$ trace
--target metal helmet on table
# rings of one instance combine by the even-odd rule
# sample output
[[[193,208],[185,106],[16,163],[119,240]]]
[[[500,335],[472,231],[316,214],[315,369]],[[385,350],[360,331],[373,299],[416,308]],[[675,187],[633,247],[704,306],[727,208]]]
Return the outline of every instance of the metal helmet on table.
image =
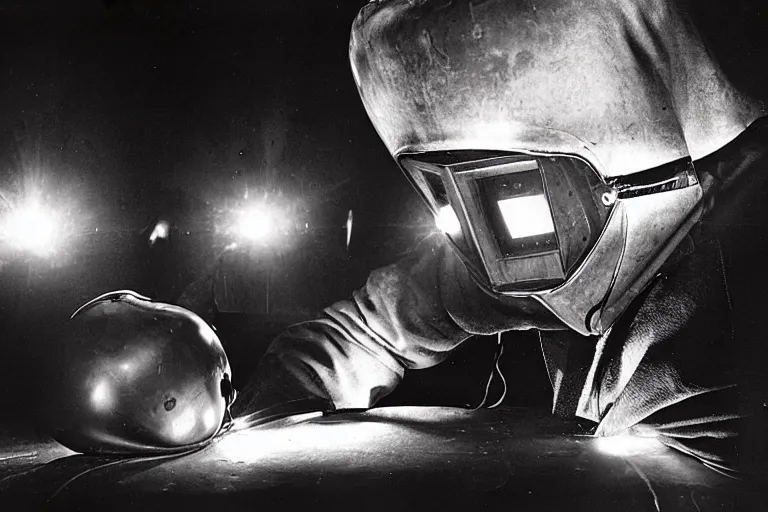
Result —
[[[61,342],[61,358],[54,378],[52,416],[54,438],[67,447],[82,453],[133,454],[159,454],[180,452],[207,443],[222,429],[227,420],[228,408],[234,397],[229,362],[220,341],[211,327],[195,314],[181,307],[154,301],[130,291],[116,291],[98,297],[79,308],[67,323]]]

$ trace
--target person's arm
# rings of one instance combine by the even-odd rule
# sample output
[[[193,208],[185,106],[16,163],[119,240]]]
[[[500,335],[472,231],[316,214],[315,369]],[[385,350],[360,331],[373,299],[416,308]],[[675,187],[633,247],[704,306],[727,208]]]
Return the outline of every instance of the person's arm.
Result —
[[[397,386],[406,370],[430,367],[446,359],[452,350],[473,334],[491,334],[506,330],[531,328],[535,325],[561,325],[537,304],[532,302],[505,304],[485,294],[473,282],[466,268],[442,236],[433,236],[423,242],[412,255],[393,265],[372,271],[364,287],[354,293],[352,299],[339,302],[326,309],[318,319],[292,326],[273,341],[233,406],[233,414],[244,415],[295,404],[307,403],[324,409],[369,408]]]
[[[406,369],[426,368],[443,361],[451,350],[471,335],[454,321],[442,301],[441,268],[450,257],[444,244],[432,240],[422,244],[412,255],[395,264],[373,271],[364,287],[354,292],[351,299],[338,302],[327,308],[319,318],[292,326],[273,341],[234,405],[233,412],[240,415],[266,410],[275,406],[309,400],[328,410],[348,408],[368,408],[393,390],[400,381]]]

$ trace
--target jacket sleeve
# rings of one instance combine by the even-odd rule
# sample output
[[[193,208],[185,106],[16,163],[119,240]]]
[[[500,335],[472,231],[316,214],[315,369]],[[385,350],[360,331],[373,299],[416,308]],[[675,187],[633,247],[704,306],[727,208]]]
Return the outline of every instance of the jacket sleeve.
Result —
[[[450,351],[471,335],[452,318],[442,300],[445,294],[441,274],[451,257],[445,244],[434,239],[425,242],[411,255],[395,264],[373,271],[362,288],[354,292],[351,299],[338,302],[325,309],[317,319],[292,326],[273,341],[235,404],[233,412],[240,415],[258,412],[284,404],[307,402],[326,409],[367,408],[392,391],[402,379],[404,370],[430,367],[444,360]]]
[[[402,378],[405,370],[426,368],[440,363],[463,341],[475,334],[488,335],[503,331],[535,328],[564,329],[563,325],[535,301],[504,302],[487,294],[476,285],[465,266],[442,235],[432,235],[422,242],[411,255],[392,265],[373,271],[362,288],[354,292],[351,299],[338,302],[325,309],[319,318],[291,327],[272,342],[233,407],[233,413],[243,415],[283,407],[279,404],[296,404],[299,409],[309,407],[326,409],[369,408],[395,388]]]

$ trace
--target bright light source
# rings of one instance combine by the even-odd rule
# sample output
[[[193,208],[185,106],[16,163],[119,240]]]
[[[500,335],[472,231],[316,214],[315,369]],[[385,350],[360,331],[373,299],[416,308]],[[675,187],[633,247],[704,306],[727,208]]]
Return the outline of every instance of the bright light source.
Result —
[[[59,237],[57,220],[52,212],[43,208],[36,202],[31,203],[16,208],[11,211],[0,229],[2,236],[19,249],[29,251],[42,257],[55,251]]]
[[[666,449],[664,445],[655,438],[651,437],[641,437],[629,435],[617,435],[619,436],[600,437],[596,439],[596,446],[598,450],[606,454],[614,456],[628,456],[651,453]]]
[[[438,229],[448,234],[458,235],[461,230],[460,222],[453,208],[449,205],[445,205],[440,208],[435,220]]]
[[[233,462],[250,462],[257,463],[276,458],[284,457],[291,453],[318,454],[341,457],[350,450],[365,449],[369,451],[383,450],[385,446],[404,433],[398,428],[393,429],[389,424],[374,422],[352,422],[331,424],[309,423],[290,424],[277,427],[268,427],[242,430],[234,432],[220,439],[216,445],[217,454]]]
[[[273,213],[269,208],[264,205],[257,205],[250,208],[243,213],[240,218],[237,226],[237,230],[240,236],[252,241],[263,241],[269,238],[273,234],[275,221]]]
[[[353,223],[353,212],[350,208],[348,215],[346,226],[346,246],[348,250],[350,245],[351,239],[351,235]],[[308,223],[305,223],[305,227],[308,228]]]
[[[513,239],[522,238],[554,232],[554,227],[551,214],[547,200],[544,195],[515,197],[498,201],[498,205],[510,234]]]
[[[169,234],[169,229],[170,227],[168,221],[160,220],[157,224],[153,230],[149,238],[150,245],[154,245],[154,244],[158,238],[162,239],[166,239]]]

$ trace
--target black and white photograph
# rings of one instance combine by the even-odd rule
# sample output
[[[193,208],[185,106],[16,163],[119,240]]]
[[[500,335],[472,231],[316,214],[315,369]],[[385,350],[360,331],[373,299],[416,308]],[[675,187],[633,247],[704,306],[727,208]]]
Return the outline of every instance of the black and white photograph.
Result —
[[[756,0],[0,0],[0,511],[21,511],[497,511],[693,512],[768,511],[768,2]]]

